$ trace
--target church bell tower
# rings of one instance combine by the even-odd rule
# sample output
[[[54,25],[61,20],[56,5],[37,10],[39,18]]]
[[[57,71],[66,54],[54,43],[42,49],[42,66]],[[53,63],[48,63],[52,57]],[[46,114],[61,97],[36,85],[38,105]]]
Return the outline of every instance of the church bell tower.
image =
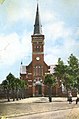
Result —
[[[39,11],[39,7],[37,3],[36,19],[35,17],[35,19],[34,32],[32,36],[31,35],[32,39],[32,69],[33,67],[32,71],[33,77],[33,82],[36,82],[37,85],[41,85],[43,81],[44,69],[43,71],[44,67],[44,35],[42,33],[42,26],[40,20]],[[40,95],[42,91],[41,90],[40,88]]]

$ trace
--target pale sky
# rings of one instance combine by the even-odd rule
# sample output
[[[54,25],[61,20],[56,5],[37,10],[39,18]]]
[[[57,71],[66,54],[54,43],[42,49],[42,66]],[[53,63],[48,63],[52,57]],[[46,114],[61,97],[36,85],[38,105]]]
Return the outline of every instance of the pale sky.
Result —
[[[34,27],[35,19],[36,12],[37,2],[36,0],[5,0],[3,4],[0,4],[0,82],[5,79],[6,79],[6,76],[11,72],[15,77],[19,77],[21,60],[23,63],[23,65],[27,65],[31,62],[32,58],[32,52],[31,35],[33,35],[33,31]],[[72,52],[78,59],[79,57],[79,0],[39,0],[39,6],[40,16],[42,27],[43,34],[45,35],[45,44],[44,48],[45,54],[45,62],[49,65],[56,64],[59,57],[66,63],[67,63],[68,58]]]

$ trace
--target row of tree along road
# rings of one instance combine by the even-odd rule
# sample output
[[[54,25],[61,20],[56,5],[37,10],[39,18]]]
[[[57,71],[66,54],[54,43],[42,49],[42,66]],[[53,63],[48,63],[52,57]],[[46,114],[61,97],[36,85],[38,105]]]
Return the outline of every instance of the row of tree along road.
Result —
[[[64,64],[63,59],[62,61],[60,57],[58,60],[57,65],[55,65],[54,72],[53,74],[47,74],[45,77],[44,84],[48,86],[49,90],[49,99],[50,103],[52,101],[51,98],[52,94],[51,96],[52,92],[51,94],[51,88],[57,84],[57,82],[59,82],[60,81],[62,86],[63,83],[63,86],[66,92],[74,90],[77,92],[79,91],[79,61],[77,57],[72,54],[71,54],[69,58],[68,59],[67,64]],[[2,83],[0,86],[1,86],[1,89],[3,89],[5,96],[6,98],[7,96],[8,101],[10,101],[10,97],[13,98],[13,102],[15,99],[15,97],[17,101],[19,96],[20,99],[23,98],[27,97],[26,88],[27,90],[28,84],[26,81],[18,79],[19,78],[15,78],[15,76],[10,73]]]
[[[4,79],[1,85],[1,87],[4,93],[5,98],[9,99],[7,100],[10,101],[10,97],[11,99],[12,97],[14,102],[16,97],[16,100],[18,100],[18,98],[22,99],[26,97],[26,93],[27,83],[25,80],[20,80],[19,78],[15,78],[15,76],[10,73],[9,74],[6,78],[5,81]]]

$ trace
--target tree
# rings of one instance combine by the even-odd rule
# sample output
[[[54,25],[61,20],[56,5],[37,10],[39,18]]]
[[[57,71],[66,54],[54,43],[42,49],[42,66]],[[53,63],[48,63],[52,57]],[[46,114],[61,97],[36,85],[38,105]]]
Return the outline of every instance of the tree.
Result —
[[[63,83],[66,88],[67,92],[70,91],[75,90],[73,89],[78,89],[78,84],[79,86],[78,82],[79,70],[79,63],[77,58],[72,54],[71,54],[68,59],[68,64],[65,71],[64,80],[63,79],[64,82]]]
[[[25,91],[27,86],[27,82],[24,80],[20,80],[20,99],[23,98],[21,99],[25,98]]]
[[[4,80],[1,85],[2,85],[4,89],[4,95],[6,90],[7,96],[8,101],[10,101],[10,86],[7,80]]]
[[[20,98],[20,99],[25,97],[25,92],[27,85],[27,81],[23,80],[18,79],[20,78],[15,78],[15,76],[13,74],[9,73],[6,77],[5,81],[4,79],[2,83],[3,84],[1,84],[4,90],[4,95],[6,91],[8,101],[10,101],[11,96],[13,99],[14,102],[15,100],[15,96],[17,101],[19,96]]]
[[[8,82],[8,86],[11,92],[12,92],[13,102],[15,99],[15,78],[13,74],[9,73],[9,74],[6,78],[6,79]]]
[[[58,60],[58,62],[54,69],[54,75],[56,79],[57,82],[61,88],[62,88],[62,83],[64,87],[64,83],[67,70],[67,65],[65,65],[63,61],[62,61],[60,57]],[[61,90],[62,90],[62,89],[61,89]]]
[[[64,65],[64,63],[61,59],[61,58],[58,59],[58,63],[55,67],[54,70],[54,74],[57,78],[58,79],[63,81],[64,80],[65,72],[66,74],[67,65]]]
[[[19,93],[20,89],[20,84],[21,80],[19,78],[15,78],[15,88],[16,100],[18,100]]]
[[[75,85],[74,83],[74,88],[76,88],[76,89],[79,93],[79,74],[76,78]]]
[[[51,89],[54,85],[55,86],[56,81],[53,75],[51,74],[47,74],[45,77],[44,83],[46,84],[44,85],[47,85],[49,89],[49,101],[51,102],[52,101],[51,98]]]
[[[64,81],[64,85],[66,88],[67,92],[70,90],[72,90],[74,85],[74,77],[73,76],[66,73]]]
[[[79,77],[78,79],[79,75],[79,62],[77,58],[76,58],[72,53],[68,59],[68,68],[69,66],[68,70],[69,68],[68,73],[69,77],[71,77],[71,82],[72,88],[73,90],[76,86],[77,91],[78,89],[79,91],[78,87],[79,83],[78,85],[79,81]]]
[[[76,58],[72,53],[68,59],[68,63],[70,67],[74,70],[74,69],[79,67],[79,63],[77,58]]]
[[[6,99],[6,95],[8,91],[7,92],[8,86],[7,88],[8,84],[7,80],[3,80],[1,84],[1,86],[2,86],[5,97]],[[9,97],[7,96],[8,101],[9,101]]]
[[[2,85],[7,94],[7,98],[9,102],[10,100],[11,94],[14,102],[15,98],[15,79],[14,74],[13,76],[10,72],[6,77],[6,78],[7,79],[3,80]]]

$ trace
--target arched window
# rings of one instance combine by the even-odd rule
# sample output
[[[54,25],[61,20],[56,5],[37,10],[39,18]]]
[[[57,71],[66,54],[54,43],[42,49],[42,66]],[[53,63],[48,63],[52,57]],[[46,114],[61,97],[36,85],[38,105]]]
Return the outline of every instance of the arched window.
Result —
[[[35,65],[37,66],[34,66],[34,76],[43,76],[43,66],[39,65]]]

